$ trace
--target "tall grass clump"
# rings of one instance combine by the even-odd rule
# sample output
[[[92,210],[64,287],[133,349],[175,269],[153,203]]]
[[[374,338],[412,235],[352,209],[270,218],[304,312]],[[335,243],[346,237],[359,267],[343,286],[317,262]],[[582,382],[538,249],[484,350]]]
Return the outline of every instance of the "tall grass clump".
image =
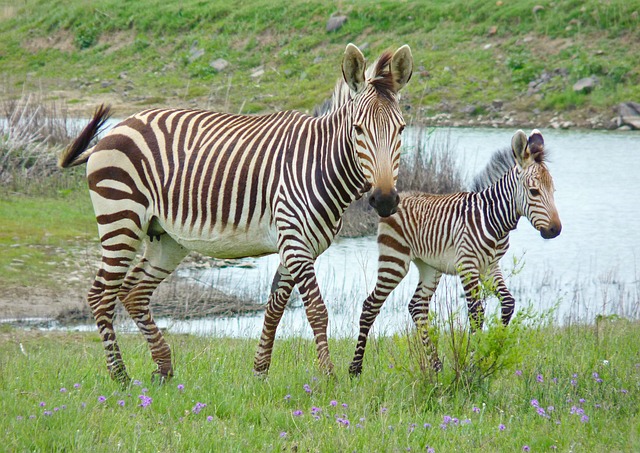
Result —
[[[16,98],[7,95],[0,105],[0,190],[10,193],[19,193],[31,195],[49,195],[53,193],[65,193],[81,184],[80,172],[76,171],[64,176],[57,168],[57,156],[62,146],[68,144],[79,131],[79,127],[75,126],[69,117],[67,107],[60,102],[46,101],[39,94],[24,94]]]
[[[434,129],[427,130],[416,129],[413,143],[403,144],[403,149],[397,182],[397,187],[400,192],[415,191],[438,194],[453,193],[463,190],[464,186],[462,172],[455,158],[455,148],[449,139],[449,135],[441,136],[436,133]],[[343,218],[343,228],[340,234],[345,237],[356,237],[376,234],[377,230],[378,217],[368,203],[368,197],[366,193],[362,198],[354,202],[347,210]]]

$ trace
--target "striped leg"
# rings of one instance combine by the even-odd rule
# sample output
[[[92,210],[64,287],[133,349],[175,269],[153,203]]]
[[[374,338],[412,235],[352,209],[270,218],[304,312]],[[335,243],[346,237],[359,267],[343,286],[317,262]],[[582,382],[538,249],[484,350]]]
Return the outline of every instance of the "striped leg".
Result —
[[[146,248],[144,256],[137,266],[129,273],[118,295],[130,315],[149,344],[153,360],[158,368],[152,374],[152,379],[157,379],[161,382],[173,376],[173,371],[170,348],[156,324],[150,312],[149,301],[155,289],[175,268],[187,254],[187,250],[176,242],[168,234],[161,234],[160,239],[153,242],[146,240]]]
[[[88,295],[88,303],[91,309],[99,331],[106,354],[107,366],[112,378],[125,386],[129,384],[130,378],[127,373],[116,338],[113,322],[118,293],[127,273],[136,257],[136,250],[140,247],[139,231],[135,232],[127,228],[119,228],[108,231],[108,227],[99,226],[103,251],[101,264],[96,277]]]
[[[468,315],[470,327],[472,333],[479,329],[482,329],[484,321],[484,309],[480,295],[480,276],[479,272],[473,263],[464,263],[459,266],[460,271],[460,275],[462,282],[468,307]]]
[[[280,265],[274,277],[266,310],[262,333],[254,361],[254,373],[258,375],[267,374],[270,364],[274,341],[277,328],[294,286],[294,282],[288,270],[282,265]]]
[[[428,328],[430,301],[439,283],[442,273],[421,261],[414,261],[419,271],[419,281],[415,292],[409,304],[409,311],[419,333],[432,367],[436,371],[442,370],[442,364],[438,356],[436,347],[430,339]]]
[[[373,291],[364,302],[359,325],[359,335],[354,356],[349,368],[349,372],[353,377],[361,374],[366,345],[369,332],[384,302],[392,291],[407,274],[410,262],[410,252],[408,247],[395,240],[380,242],[383,239],[390,239],[379,234],[379,245],[380,250],[376,285]],[[381,223],[380,229],[384,228]]]
[[[499,264],[497,263],[490,269],[490,274],[494,281],[501,305],[501,316],[503,325],[508,325],[514,312],[515,304],[515,299],[507,287],[502,274]]]

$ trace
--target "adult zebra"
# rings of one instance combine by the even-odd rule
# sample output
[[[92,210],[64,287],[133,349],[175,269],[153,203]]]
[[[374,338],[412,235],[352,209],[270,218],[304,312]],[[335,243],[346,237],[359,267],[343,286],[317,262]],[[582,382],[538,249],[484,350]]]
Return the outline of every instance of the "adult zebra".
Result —
[[[443,273],[461,276],[468,307],[468,314],[472,331],[483,326],[483,309],[479,291],[480,279],[485,276],[492,279],[501,302],[502,322],[507,326],[513,314],[515,302],[504,281],[498,262],[507,251],[509,233],[515,228],[520,217],[525,215],[545,239],[555,238],[561,231],[561,224],[554,200],[554,184],[545,162],[544,142],[542,134],[535,129],[528,138],[520,129],[512,138],[511,148],[496,153],[484,171],[477,176],[472,187],[474,191],[442,195],[419,193],[402,193],[398,213],[380,220],[378,234],[379,255],[378,274],[375,288],[364,302],[355,354],[349,369],[351,375],[360,375],[369,331],[387,297],[406,275],[412,261],[419,270],[419,284],[409,304],[409,311],[436,370],[442,368],[436,349],[429,337],[427,327],[430,301]]]
[[[377,61],[372,78],[365,78],[365,59],[356,45],[347,45],[342,64],[343,78],[354,94],[351,100],[331,114],[318,119],[292,110],[261,116],[237,115],[196,110],[149,109],[123,120],[92,148],[87,147],[109,116],[109,109],[102,106],[72,145],[62,155],[58,164],[64,168],[87,162],[87,178],[102,245],[102,262],[88,297],[106,352],[110,376],[126,385],[130,381],[116,339],[112,317],[119,298],[148,341],[156,367],[152,377],[164,379],[173,375],[171,351],[151,316],[149,301],[156,286],[170,274],[191,249],[219,258],[234,258],[279,253],[281,261],[272,285],[254,368],[259,374],[268,372],[276,329],[294,285],[298,286],[315,338],[320,368],[329,373],[333,368],[327,344],[327,311],[321,297],[313,267],[315,259],[329,246],[341,226],[341,216],[352,201],[373,187],[370,203],[382,217],[395,213],[399,199],[395,186],[404,122],[396,94],[410,80],[413,62],[409,46],[401,46],[395,53],[385,52]],[[143,258],[133,267],[143,241],[146,245]]]

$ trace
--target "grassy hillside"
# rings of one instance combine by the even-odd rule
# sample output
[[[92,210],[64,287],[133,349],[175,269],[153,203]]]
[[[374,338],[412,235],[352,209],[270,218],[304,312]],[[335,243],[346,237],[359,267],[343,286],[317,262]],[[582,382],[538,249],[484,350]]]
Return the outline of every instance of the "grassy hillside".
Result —
[[[460,120],[513,117],[525,122],[559,116],[579,122],[595,115],[606,121],[612,116],[611,108],[620,101],[640,100],[640,69],[637,63],[640,38],[639,6],[637,2],[588,0],[438,1],[407,0],[400,2],[359,0],[339,2],[266,0],[164,2],[156,0],[129,2],[110,0],[79,1],[28,0],[0,5],[0,69],[4,98],[18,96],[23,90],[44,92],[48,97],[62,99],[79,111],[88,112],[100,101],[112,102],[123,115],[150,106],[194,106],[238,112],[260,112],[294,108],[308,111],[328,95],[340,72],[340,59],[348,41],[361,46],[371,61],[383,50],[408,43],[414,52],[415,72],[403,98],[409,119],[426,123],[432,115],[447,113]],[[595,75],[600,83],[591,94],[575,94],[571,87],[578,79]],[[349,18],[341,29],[327,33],[325,26],[332,14],[344,14]],[[219,73],[209,64],[220,57],[230,64]],[[543,81],[536,93],[527,93],[531,81]]]

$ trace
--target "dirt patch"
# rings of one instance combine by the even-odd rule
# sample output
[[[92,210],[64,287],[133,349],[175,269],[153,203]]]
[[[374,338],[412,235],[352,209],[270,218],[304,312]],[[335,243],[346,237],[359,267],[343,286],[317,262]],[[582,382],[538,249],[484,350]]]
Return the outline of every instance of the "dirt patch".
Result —
[[[92,323],[93,317],[86,301],[86,297],[92,278],[84,282],[79,282],[74,274],[74,281],[55,288],[13,286],[3,289],[0,295],[0,321],[19,325],[31,320],[57,321],[60,325],[68,325]],[[151,300],[152,313],[156,317],[169,317],[180,320],[228,316],[247,313],[254,313],[264,310],[264,306],[249,298],[233,295],[212,287],[196,283],[192,279],[173,274],[158,287]],[[181,264],[180,269],[197,269],[217,267],[232,267],[245,265],[241,261],[231,260],[216,260],[193,253]],[[122,305],[118,304],[117,316],[129,317]]]
[[[68,30],[60,30],[48,36],[44,37],[36,37],[28,40],[23,43],[23,47],[30,52],[35,53],[45,49],[53,49],[69,53],[76,50],[74,43],[74,37]]]

